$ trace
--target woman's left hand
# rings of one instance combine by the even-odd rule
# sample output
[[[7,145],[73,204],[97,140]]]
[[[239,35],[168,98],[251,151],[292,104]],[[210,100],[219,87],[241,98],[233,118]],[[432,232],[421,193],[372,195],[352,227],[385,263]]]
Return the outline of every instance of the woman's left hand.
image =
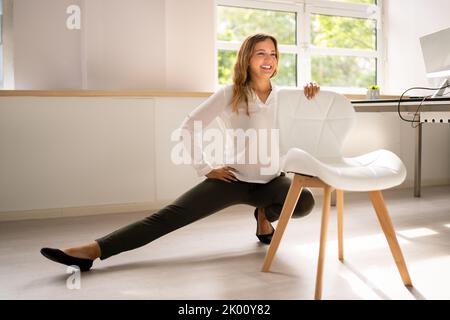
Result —
[[[308,100],[313,99],[315,96],[320,90],[320,86],[315,82],[310,82],[304,86],[304,93]]]

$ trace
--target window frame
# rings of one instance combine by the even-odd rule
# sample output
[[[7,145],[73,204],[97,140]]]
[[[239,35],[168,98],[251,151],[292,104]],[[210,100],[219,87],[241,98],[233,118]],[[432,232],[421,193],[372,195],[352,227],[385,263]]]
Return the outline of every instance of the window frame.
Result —
[[[352,3],[328,0],[216,0],[215,7],[216,12],[218,6],[225,6],[294,12],[297,14],[297,27],[296,34],[297,44],[293,45],[279,45],[280,54],[289,53],[297,55],[297,84],[300,86],[311,81],[311,57],[316,56],[348,56],[368,58],[374,58],[377,60],[375,74],[377,84],[381,86],[384,82],[384,56],[383,17],[383,0],[377,0],[377,5]],[[310,19],[311,14],[319,14],[355,18],[373,19],[376,20],[376,50],[368,50],[341,48],[314,48],[311,46]],[[237,51],[240,46],[240,42],[235,42],[221,41],[217,40],[217,32],[215,32],[216,37],[215,44],[215,51],[216,55],[215,64],[215,77],[217,86],[221,86],[218,82],[218,56],[219,50],[230,50]],[[332,90],[344,93],[365,93],[367,88],[347,87],[321,87],[326,90]],[[215,21],[217,31],[217,13]]]

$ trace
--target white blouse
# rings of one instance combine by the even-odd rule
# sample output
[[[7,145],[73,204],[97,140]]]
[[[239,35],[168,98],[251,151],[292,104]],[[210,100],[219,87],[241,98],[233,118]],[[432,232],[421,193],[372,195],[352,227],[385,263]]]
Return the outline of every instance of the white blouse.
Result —
[[[238,107],[238,113],[232,111],[231,103],[233,86],[229,85],[220,89],[194,110],[186,117],[179,129],[188,131],[190,140],[184,137],[182,142],[194,161],[193,152],[201,156],[196,158],[193,164],[199,176],[207,175],[214,168],[225,165],[235,168],[238,172],[234,173],[237,179],[247,182],[260,183],[265,183],[280,175],[280,163],[278,129],[276,118],[276,100],[277,90],[274,85],[270,94],[265,103],[260,100],[256,93],[252,90],[248,105],[250,116],[246,115],[246,107],[243,101]],[[217,119],[223,139],[219,146],[223,144],[222,152],[209,152],[213,155],[207,156],[204,151],[212,149],[198,144],[208,136],[208,125]],[[217,135],[215,134],[209,134],[209,140]],[[197,130],[201,127],[202,131]]]

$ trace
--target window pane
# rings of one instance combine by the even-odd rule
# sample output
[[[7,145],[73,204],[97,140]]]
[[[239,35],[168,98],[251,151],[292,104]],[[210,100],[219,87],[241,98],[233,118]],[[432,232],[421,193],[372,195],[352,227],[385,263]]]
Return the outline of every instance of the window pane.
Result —
[[[281,53],[281,59],[279,63],[277,75],[273,79],[274,83],[279,86],[297,86],[297,55],[295,54]]]
[[[224,6],[217,6],[218,20],[218,40],[227,41],[236,41],[241,42],[249,35],[260,32],[271,34],[277,39],[280,44],[296,44],[296,12],[275,11],[269,10],[243,8]]]
[[[311,60],[312,79],[323,86],[340,87],[361,87],[365,88],[376,83],[376,59],[374,58],[355,57],[347,56],[315,56]]]
[[[311,42],[315,47],[340,48],[361,49],[376,50],[376,20],[335,16],[312,14],[311,17]]]
[[[297,84],[296,78],[297,70],[297,54],[281,54],[281,59],[279,65],[278,72],[275,78],[273,78],[273,82],[277,85],[282,86],[296,86]],[[232,84],[233,69],[237,53],[236,51],[219,50],[218,57],[218,70],[219,84],[222,85],[228,84]]]
[[[221,85],[228,84],[232,84],[232,77],[234,64],[236,59],[237,53],[236,51],[220,50],[219,49],[218,56],[218,70],[219,84]]]

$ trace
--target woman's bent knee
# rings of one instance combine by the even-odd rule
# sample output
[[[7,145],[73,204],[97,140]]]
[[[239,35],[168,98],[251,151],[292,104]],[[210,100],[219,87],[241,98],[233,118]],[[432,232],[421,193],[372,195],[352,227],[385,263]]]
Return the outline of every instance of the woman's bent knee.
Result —
[[[295,209],[293,213],[293,218],[298,218],[303,217],[307,215],[312,212],[313,208],[314,208],[315,202],[314,198],[310,190],[306,189],[303,189]]]

